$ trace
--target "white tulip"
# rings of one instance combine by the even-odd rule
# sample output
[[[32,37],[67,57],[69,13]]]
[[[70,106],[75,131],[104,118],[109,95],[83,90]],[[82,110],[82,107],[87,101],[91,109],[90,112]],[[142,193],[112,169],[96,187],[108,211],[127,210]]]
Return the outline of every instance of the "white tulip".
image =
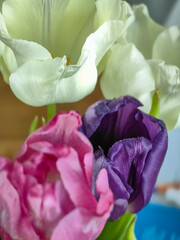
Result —
[[[119,0],[111,0],[119,3],[118,7],[122,14],[114,17],[100,20],[102,11],[101,2],[107,4],[107,0],[9,0],[5,0],[2,5],[0,20],[0,52],[1,56],[0,61],[1,68],[5,81],[9,83],[12,90],[19,99],[30,105],[36,106],[40,106],[53,103],[72,102],[77,101],[89,94],[94,90],[98,78],[97,66],[116,40],[120,37],[125,27],[126,23],[131,16],[129,5]],[[113,14],[113,7],[109,9],[111,17]]]
[[[144,105],[143,110],[149,114],[153,108],[155,108],[153,100],[155,96],[160,103],[159,116],[166,123],[168,130],[172,130],[173,128],[180,127],[180,28],[176,26],[167,29],[155,23],[149,16],[147,9],[144,5],[137,5],[134,9],[134,20],[127,30],[124,39],[120,38],[115,45],[111,48],[105,71],[104,72],[101,78],[101,88],[103,93],[106,98],[112,98],[127,95],[133,96],[140,100]]]

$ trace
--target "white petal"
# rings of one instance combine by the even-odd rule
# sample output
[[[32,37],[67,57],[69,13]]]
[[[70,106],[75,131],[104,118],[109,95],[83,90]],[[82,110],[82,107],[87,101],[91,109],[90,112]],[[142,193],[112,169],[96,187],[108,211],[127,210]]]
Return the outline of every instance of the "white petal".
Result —
[[[165,65],[160,65],[159,68],[159,85],[157,86],[159,90],[160,102],[160,118],[164,120],[166,124],[168,130],[172,130],[175,126],[177,124],[180,113],[180,69],[175,66]]]
[[[53,103],[72,102],[77,101],[81,99],[93,91],[97,80],[97,73],[95,63],[95,56],[91,55],[82,61],[81,66],[70,66],[66,67],[66,58],[57,58],[44,61],[32,61],[25,64],[20,67],[16,72],[11,75],[10,80],[10,85],[13,91],[18,98],[24,102],[30,105],[36,106],[40,106],[49,104]]]
[[[133,96],[141,101],[144,105],[144,111],[149,112],[151,107],[152,101],[152,93],[155,89],[155,85],[153,75],[150,68],[148,64],[140,52],[136,48],[133,44],[127,44],[123,45],[117,44],[111,49],[111,55],[101,79],[101,88],[103,93],[106,98],[112,98],[127,95]]]
[[[180,68],[180,27],[174,26],[169,29],[166,30],[159,35],[154,44],[153,49],[153,58],[160,59],[164,60],[166,64],[179,66],[178,67]]]
[[[16,59],[12,50],[5,45],[4,47],[3,56],[2,55],[3,59],[3,60],[7,68],[10,73],[14,72],[18,67],[18,65]]]
[[[123,22],[124,29],[125,28],[132,22],[133,18],[133,12],[130,6],[127,2],[119,0],[110,0],[112,1],[106,0],[97,0],[96,2],[96,6],[97,10],[95,18],[95,23],[96,27],[100,26],[102,24],[107,21],[112,20],[119,20]]]
[[[152,57],[152,47],[155,40],[159,33],[161,33],[165,28],[156,23],[150,18],[147,7],[145,5],[141,4],[140,5],[136,5],[133,7],[135,18],[134,22],[131,24],[127,31],[127,36],[126,36],[128,41],[134,43],[135,45],[144,56],[147,59]]]
[[[82,53],[80,58],[79,61],[80,62],[83,57],[84,59],[84,54],[88,53],[89,52],[94,54],[96,58],[96,66],[97,66],[105,54],[111,47],[116,40],[118,39],[121,34],[123,25],[121,21],[112,20],[112,21],[105,22],[101,27],[99,27],[97,31],[89,36],[86,41],[82,49]]]
[[[0,57],[0,70],[3,76],[5,82],[8,83],[9,83],[9,79],[10,73],[3,59],[3,57]]]
[[[33,60],[43,60],[51,58],[51,54],[43,47],[40,45],[36,43],[23,40],[10,39],[2,32],[0,32],[0,40],[13,51],[15,57],[18,65],[18,67],[27,62]]]
[[[1,13],[0,14],[0,30],[3,31],[7,36],[8,34],[7,29],[5,24],[4,19]],[[4,50],[4,45],[0,40],[0,56],[1,56]]]
[[[50,0],[51,12],[51,22],[50,31],[49,35],[50,35],[51,48],[50,50],[53,54],[55,56],[61,57],[65,55],[70,58],[72,64],[76,64],[81,53],[82,47],[86,39],[90,34],[93,30],[93,21],[95,10],[95,1],[93,0],[83,1],[85,0],[60,0],[62,1],[56,0],[57,1]]]
[[[95,8],[95,4],[93,0],[83,1],[85,0],[32,0],[34,1],[26,0],[6,0],[3,6],[3,14],[9,33],[12,38],[21,39],[36,42],[40,44],[46,48],[55,57],[61,57],[65,55],[71,58],[71,63],[76,63],[80,54],[81,49],[83,44],[85,40],[92,30],[93,26],[93,21],[92,17],[94,16]]]
[[[42,39],[42,28],[43,24],[42,20],[43,10],[42,5],[44,1],[40,1],[18,0],[5,0],[2,7],[2,12],[9,34],[12,38],[20,39],[24,39],[41,43]]]
[[[179,123],[180,111],[180,69],[175,66],[167,65],[166,66],[162,60],[149,60],[148,62],[152,70],[154,76],[156,88],[156,92],[160,101],[160,113],[159,118],[163,120],[164,121],[166,125],[168,130],[172,130],[173,128],[180,127],[178,121]]]

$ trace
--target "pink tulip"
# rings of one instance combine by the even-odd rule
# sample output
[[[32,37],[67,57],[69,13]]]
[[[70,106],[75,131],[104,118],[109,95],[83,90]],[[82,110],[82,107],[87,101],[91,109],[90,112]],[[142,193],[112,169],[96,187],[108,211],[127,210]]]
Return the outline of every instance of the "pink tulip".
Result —
[[[100,195],[98,202],[91,192],[92,163],[93,159],[93,150],[90,142],[78,129],[81,124],[81,119],[79,115],[73,112],[56,115],[49,123],[38,130],[28,137],[15,160],[12,162],[5,158],[0,158],[0,235],[3,240],[95,240],[101,232],[109,216],[113,206],[113,195],[109,188],[106,169],[102,169],[98,176],[96,184],[96,190]]]

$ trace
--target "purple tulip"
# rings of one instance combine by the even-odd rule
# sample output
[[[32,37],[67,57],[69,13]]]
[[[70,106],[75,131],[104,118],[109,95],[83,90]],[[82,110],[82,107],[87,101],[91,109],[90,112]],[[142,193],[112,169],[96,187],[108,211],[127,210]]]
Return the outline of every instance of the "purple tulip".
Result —
[[[144,113],[137,108],[143,104],[131,97],[127,96],[112,100],[102,100],[89,107],[84,116],[83,117],[83,128],[82,130],[90,140],[94,148],[94,158],[92,184],[92,191],[97,198],[99,197],[95,190],[95,182],[99,172],[103,168],[107,169],[110,188],[114,195],[114,208],[111,214],[111,220],[115,220],[121,216],[127,211],[135,213],[142,209],[150,200],[157,177],[159,171],[165,156],[168,141],[167,132],[165,125],[162,121]]]

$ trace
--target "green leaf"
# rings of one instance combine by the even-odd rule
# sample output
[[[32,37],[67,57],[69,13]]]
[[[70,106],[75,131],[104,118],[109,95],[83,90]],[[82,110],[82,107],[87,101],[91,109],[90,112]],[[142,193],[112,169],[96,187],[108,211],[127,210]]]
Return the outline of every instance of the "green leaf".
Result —
[[[48,121],[53,117],[56,115],[56,104],[49,104],[51,105],[47,105],[47,121]]]
[[[47,122],[45,118],[43,116],[42,118],[42,125],[45,125]]]
[[[134,232],[134,226],[136,218],[136,215],[134,214],[126,213],[116,221],[111,222],[107,222],[101,234],[97,239],[98,240],[136,240],[136,238]]]
[[[32,123],[31,124],[29,132],[29,135],[37,129],[38,120],[38,116],[35,116],[35,117]]]

